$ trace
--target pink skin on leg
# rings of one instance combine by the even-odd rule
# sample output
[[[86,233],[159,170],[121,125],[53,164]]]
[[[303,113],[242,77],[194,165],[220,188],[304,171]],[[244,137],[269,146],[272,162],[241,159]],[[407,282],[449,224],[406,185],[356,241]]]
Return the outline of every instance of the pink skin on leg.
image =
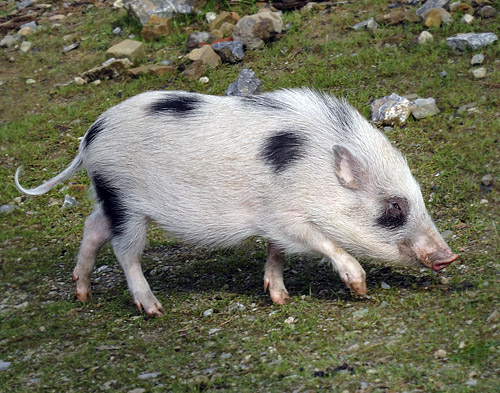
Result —
[[[111,239],[112,235],[109,226],[109,222],[102,212],[101,208],[97,206],[93,213],[85,220],[83,239],[80,248],[75,268],[73,272],[73,280],[76,284],[76,296],[81,302],[85,302],[91,297],[90,282],[90,276],[93,270],[96,260],[98,252],[105,243]]]
[[[284,304],[290,298],[284,285],[283,278],[284,254],[282,250],[271,242],[268,242],[268,257],[265,265],[264,286],[265,291],[269,290],[270,296],[273,302],[277,304]]]

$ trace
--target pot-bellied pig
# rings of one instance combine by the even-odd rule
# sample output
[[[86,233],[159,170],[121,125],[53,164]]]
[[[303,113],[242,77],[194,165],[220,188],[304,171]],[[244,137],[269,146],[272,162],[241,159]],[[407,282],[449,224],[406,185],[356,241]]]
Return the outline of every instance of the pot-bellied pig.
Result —
[[[413,265],[420,263],[437,272],[457,258],[438,233],[425,207],[419,186],[412,175],[402,154],[389,143],[388,139],[345,101],[307,89],[291,89],[247,97],[221,97],[174,91],[147,92],[133,97],[103,113],[89,129],[81,142],[78,154],[64,171],[36,188],[26,189],[19,184],[19,168],[15,176],[16,188],[28,195],[42,195],[83,167],[87,171],[96,200],[95,209],[85,222],[83,238],[73,275],[77,297],[85,302],[90,294],[90,277],[99,249],[109,240],[122,268],[137,307],[150,315],[163,315],[162,306],[153,294],[141,270],[140,257],[145,246],[147,222],[151,220],[179,238],[198,245],[219,246],[234,245],[251,236],[262,236],[268,240],[268,257],[265,265],[264,286],[275,303],[283,304],[289,296],[283,282],[284,253],[314,252],[328,258],[346,285],[361,294],[366,293],[365,272],[353,255]]]

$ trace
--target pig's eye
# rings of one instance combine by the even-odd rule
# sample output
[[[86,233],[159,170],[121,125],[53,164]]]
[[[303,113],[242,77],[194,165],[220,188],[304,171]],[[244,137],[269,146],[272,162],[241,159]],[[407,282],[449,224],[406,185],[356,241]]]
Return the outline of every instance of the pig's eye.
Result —
[[[395,229],[402,226],[406,223],[408,214],[409,206],[408,202],[405,198],[399,197],[391,197],[383,201],[383,206],[381,214],[377,220],[377,224],[382,227],[389,229]]]

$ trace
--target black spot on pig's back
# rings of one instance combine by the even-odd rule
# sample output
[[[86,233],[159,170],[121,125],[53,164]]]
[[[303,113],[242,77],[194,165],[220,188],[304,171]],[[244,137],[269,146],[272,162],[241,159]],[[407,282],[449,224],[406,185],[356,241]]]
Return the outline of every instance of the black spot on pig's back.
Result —
[[[102,132],[105,128],[105,124],[104,120],[101,118],[94,122],[88,130],[84,138],[84,140],[83,144],[84,148],[88,148],[94,140],[98,134]]]
[[[128,217],[123,200],[123,196],[121,196],[119,190],[111,185],[109,181],[104,176],[97,174],[91,175],[91,177],[98,202],[100,203],[103,209],[104,213],[111,222],[111,229],[114,236],[119,236],[123,231]]]
[[[166,94],[165,96],[156,100],[149,105],[148,111],[150,114],[157,115],[167,114],[182,117],[190,115],[198,108],[201,103],[201,99],[197,95],[181,94]]]
[[[305,156],[305,150],[306,138],[302,135],[296,132],[288,131],[281,131],[267,138],[264,143],[261,149],[260,155],[263,161],[273,169],[276,173],[280,173],[290,167],[293,163]]]

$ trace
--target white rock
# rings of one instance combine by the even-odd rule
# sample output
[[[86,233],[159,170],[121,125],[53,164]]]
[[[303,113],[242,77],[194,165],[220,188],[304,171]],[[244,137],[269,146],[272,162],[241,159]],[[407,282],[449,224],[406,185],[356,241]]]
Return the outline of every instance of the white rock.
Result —
[[[203,78],[202,76],[199,80],[199,82],[205,84],[209,82],[209,78],[205,76]]]
[[[75,77],[74,80],[75,84],[78,85],[84,85],[86,83],[84,79],[80,77]]]
[[[284,323],[287,324],[292,324],[296,322],[295,318],[292,316],[290,317],[289,317],[286,319],[285,319]]]
[[[466,14],[462,17],[461,21],[467,24],[471,24],[475,19],[472,15],[468,14]]]
[[[205,18],[207,22],[208,23],[209,23],[217,18],[217,14],[214,12],[208,12],[205,14]]]
[[[433,41],[433,35],[427,31],[422,31],[419,36],[418,39],[418,43],[420,44],[424,44],[427,42]]]
[[[471,71],[474,77],[474,78],[478,79],[482,79],[486,77],[487,75],[487,73],[486,68],[482,67],[480,68],[478,68]]]
[[[206,310],[203,313],[203,317],[208,317],[212,315],[213,313],[213,309],[211,308]]]
[[[484,61],[484,55],[482,54],[477,54],[473,56],[471,60],[471,65],[479,65],[483,63]]]
[[[22,42],[19,48],[19,49],[22,53],[26,53],[30,51],[33,45],[32,43],[28,41],[23,41],[25,42]]]
[[[36,80],[30,78],[26,80],[26,84],[32,84],[36,83]]]

